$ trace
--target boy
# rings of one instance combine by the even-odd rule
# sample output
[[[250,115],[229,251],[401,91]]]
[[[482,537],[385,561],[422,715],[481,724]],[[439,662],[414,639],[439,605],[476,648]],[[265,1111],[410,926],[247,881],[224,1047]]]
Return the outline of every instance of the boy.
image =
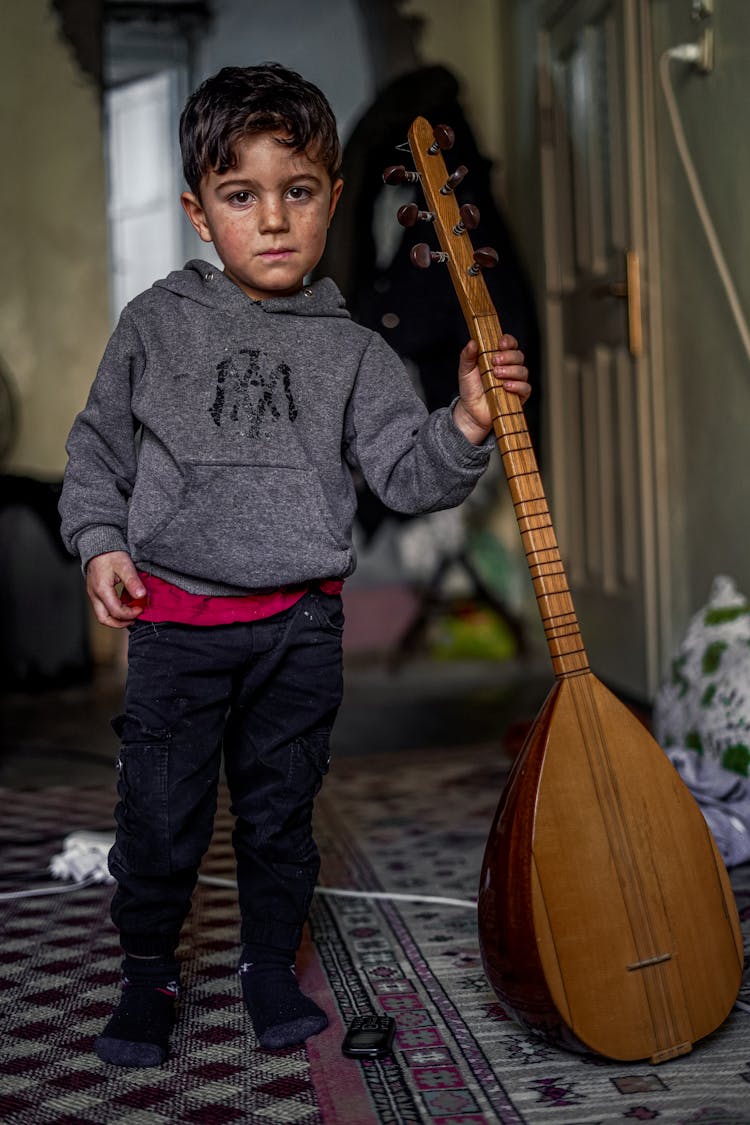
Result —
[[[182,204],[199,237],[215,246],[224,271],[193,260],[128,304],[112,337],[85,407],[71,430],[61,508],[65,545],[82,558],[89,597],[101,624],[130,630],[125,713],[112,723],[121,741],[115,843],[108,862],[117,884],[111,910],[124,953],[120,1004],[95,1044],[100,1059],[124,1066],[157,1066],[166,1059],[178,991],[176,948],[213,823],[222,750],[232,803],[242,944],[240,974],[244,999],[260,1046],[274,1049],[298,1043],[327,1026],[327,1015],[299,990],[293,967],[320,865],[311,830],[312,803],[328,767],[329,734],[341,699],[341,585],[356,565],[350,537],[356,504],[351,472],[355,468],[386,503],[404,512],[436,510],[462,501],[488,464],[490,420],[470,343],[459,358],[460,395],[454,406],[428,415],[399,362],[380,337],[352,323],[331,280],[304,285],[320,257],[343,184],[335,119],[322,93],[294,73],[274,64],[222,70],[191,95],[180,121],[186,183]],[[494,370],[510,390],[527,397],[527,373],[515,340],[506,336]]]

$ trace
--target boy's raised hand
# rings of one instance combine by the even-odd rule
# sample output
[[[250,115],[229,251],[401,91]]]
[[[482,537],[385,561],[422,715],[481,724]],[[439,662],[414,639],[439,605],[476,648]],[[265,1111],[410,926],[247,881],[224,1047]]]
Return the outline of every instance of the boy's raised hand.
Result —
[[[86,589],[96,617],[101,624],[120,629],[126,626],[140,615],[143,607],[123,605],[115,588],[121,583],[132,597],[137,598],[145,597],[146,590],[129,555],[123,551],[114,551],[95,556],[89,562],[86,569]]]
[[[454,408],[453,414],[456,425],[473,444],[481,444],[492,429],[492,415],[484,392],[477,362],[478,348],[475,340],[470,340],[460,354],[458,377],[459,399]],[[531,391],[523,353],[519,349],[517,339],[506,333],[500,339],[497,351],[491,357],[494,377],[503,382],[506,390],[519,396],[522,402],[526,401]]]

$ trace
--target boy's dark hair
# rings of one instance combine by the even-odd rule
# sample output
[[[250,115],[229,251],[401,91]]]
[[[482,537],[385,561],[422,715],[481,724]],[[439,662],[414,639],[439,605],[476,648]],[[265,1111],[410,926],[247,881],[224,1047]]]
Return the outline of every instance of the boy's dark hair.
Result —
[[[276,62],[247,67],[226,67],[200,85],[188,99],[180,119],[180,140],[185,178],[191,190],[198,196],[202,177],[212,170],[221,174],[236,164],[235,146],[244,136],[255,133],[282,130],[290,135],[289,146],[324,164],[333,182],[340,175],[341,151],[334,114],[325,96],[316,86]]]

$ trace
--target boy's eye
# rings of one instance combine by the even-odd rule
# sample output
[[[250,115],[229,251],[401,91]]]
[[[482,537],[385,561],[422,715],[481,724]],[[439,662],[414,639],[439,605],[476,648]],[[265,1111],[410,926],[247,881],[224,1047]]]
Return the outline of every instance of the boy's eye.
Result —
[[[290,188],[288,192],[289,197],[294,200],[299,200],[309,198],[312,193],[310,188],[299,185],[295,185]]]
[[[244,190],[233,193],[229,198],[229,203],[241,206],[247,204],[251,198],[251,192]]]

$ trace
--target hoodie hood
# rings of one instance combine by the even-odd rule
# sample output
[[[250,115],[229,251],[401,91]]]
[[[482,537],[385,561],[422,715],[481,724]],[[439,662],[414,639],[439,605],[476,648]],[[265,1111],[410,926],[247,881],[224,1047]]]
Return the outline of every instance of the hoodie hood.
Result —
[[[178,296],[205,306],[227,312],[240,314],[248,311],[248,305],[269,314],[291,314],[296,316],[331,317],[350,319],[343,297],[335,283],[330,278],[322,278],[292,295],[255,301],[248,296],[215,265],[199,259],[188,261],[184,269],[172,272],[165,278],[155,282],[153,287],[165,289]]]

